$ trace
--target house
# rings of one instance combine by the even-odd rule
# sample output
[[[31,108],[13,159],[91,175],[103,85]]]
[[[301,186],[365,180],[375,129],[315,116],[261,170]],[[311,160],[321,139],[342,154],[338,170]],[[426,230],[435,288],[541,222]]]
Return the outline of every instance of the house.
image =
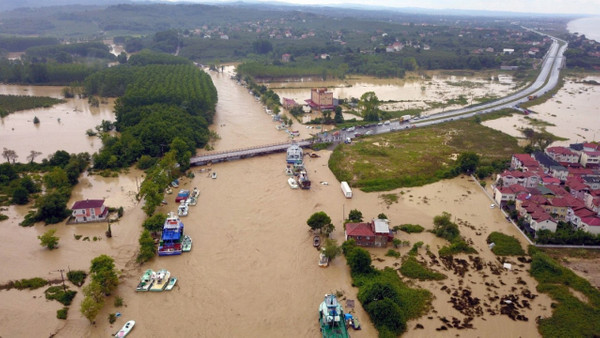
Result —
[[[335,108],[335,105],[333,97],[333,92],[327,90],[327,88],[311,88],[311,99],[305,100],[310,107],[314,109],[331,109]]]
[[[600,167],[600,151],[586,151],[584,150],[581,154],[580,162],[584,167],[589,168],[595,168]]]
[[[283,107],[287,109],[291,109],[299,105],[294,99],[284,98],[283,99]]]
[[[527,188],[531,188],[536,187],[542,182],[540,175],[536,172],[532,171],[521,171],[517,170],[511,171],[506,170],[502,173],[497,175],[496,184],[500,186],[505,188],[516,184],[521,185]]]
[[[512,200],[513,202],[516,198],[516,196],[522,193],[526,193],[529,191],[523,186],[518,184],[514,184],[507,187],[497,186],[494,187],[494,194],[493,196],[498,205],[503,206],[507,202]]]
[[[600,234],[600,217],[596,216],[592,216],[590,217],[586,217],[581,219],[581,228],[585,231],[596,235]]]
[[[75,218],[75,222],[86,222],[101,221],[105,220],[108,214],[108,210],[104,204],[104,199],[98,200],[90,200],[88,199],[75,202],[72,207],[72,217]]]
[[[545,174],[548,174],[563,181],[566,181],[568,174],[568,170],[563,166],[545,153],[540,151],[532,153],[532,156],[539,164],[542,167]]]
[[[372,247],[386,247],[388,242],[393,239],[393,235],[389,229],[389,221],[385,219],[375,219],[370,222],[364,223],[347,223],[345,226],[345,240],[354,239],[359,246]]]
[[[513,170],[520,169],[524,171],[531,171],[539,167],[539,163],[528,154],[514,154],[511,159],[511,164],[510,169]]]
[[[567,165],[572,164],[579,163],[579,154],[572,151],[565,147],[560,147],[549,147],[545,149],[546,154],[553,159],[563,165]]]
[[[291,54],[286,53],[282,55],[281,60],[283,63],[287,63],[290,62],[291,58]]]

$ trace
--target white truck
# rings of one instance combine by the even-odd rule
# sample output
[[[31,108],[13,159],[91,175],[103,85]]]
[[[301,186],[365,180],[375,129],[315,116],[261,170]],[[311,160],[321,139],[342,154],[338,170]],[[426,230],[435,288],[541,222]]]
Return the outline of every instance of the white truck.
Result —
[[[400,122],[407,122],[413,117],[410,115],[404,115],[400,118]]]
[[[350,187],[346,181],[342,181],[341,184],[341,189],[344,194],[346,198],[352,198],[352,191]]]

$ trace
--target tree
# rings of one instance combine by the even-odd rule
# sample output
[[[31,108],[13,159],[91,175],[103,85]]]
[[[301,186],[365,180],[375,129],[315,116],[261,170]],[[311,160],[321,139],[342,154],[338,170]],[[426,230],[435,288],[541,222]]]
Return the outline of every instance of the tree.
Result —
[[[22,205],[27,204],[29,200],[29,193],[26,188],[22,187],[24,186],[18,186],[13,192],[12,200],[14,204]]]
[[[33,120],[34,125],[35,124],[39,124],[40,122],[39,118],[36,116],[35,116]]]
[[[325,212],[321,211],[317,212],[310,216],[310,217],[307,221],[307,223],[312,230],[319,230],[328,225],[331,224],[331,219]]]
[[[442,215],[434,216],[434,228],[432,232],[437,236],[445,239],[452,242],[459,238],[460,234],[458,227],[455,223],[451,222],[451,214],[447,212],[443,212]]]
[[[109,295],[117,286],[119,282],[118,277],[115,270],[114,264],[114,260],[110,257],[106,255],[100,255],[91,261],[90,273],[92,278],[92,281],[96,282],[100,286],[102,291],[105,295]]]
[[[14,150],[8,149],[5,146],[3,149],[2,155],[6,160],[9,164],[12,161],[14,165],[18,156]]]
[[[477,167],[479,163],[480,157],[476,153],[472,152],[464,152],[459,155],[457,159],[457,165],[460,171],[466,173],[470,173],[474,172]]]
[[[342,109],[341,106],[336,106],[334,110],[335,113],[334,118],[334,122],[337,124],[339,124],[344,122],[344,118],[342,113]]]
[[[337,256],[341,253],[341,246],[338,246],[337,241],[333,239],[327,238],[324,243],[323,250],[324,255],[328,258],[330,262]]]
[[[39,208],[35,216],[35,221],[44,221],[48,224],[52,224],[60,222],[69,216],[69,212],[66,207],[67,199],[64,194],[57,191],[53,191],[38,199],[36,205]]]
[[[27,159],[30,160],[30,163],[33,163],[35,158],[43,153],[33,150],[31,150],[30,155],[27,156]]]
[[[145,229],[152,233],[156,233],[160,231],[161,231],[167,216],[166,215],[161,213],[158,213],[148,218],[144,221],[142,225],[144,229]]]
[[[68,178],[67,173],[63,168],[59,167],[55,167],[52,171],[46,174],[43,179],[45,184],[47,188],[58,188],[66,186],[71,186]]]
[[[347,257],[347,264],[350,266],[352,274],[367,274],[373,271],[373,269],[371,266],[371,258],[369,252],[364,249],[359,247],[355,247],[348,252]]]
[[[362,212],[356,209],[354,209],[349,212],[348,221],[354,223],[358,223],[363,221],[363,217]]]
[[[375,93],[371,91],[372,92],[367,92],[362,95],[358,103],[358,108],[362,111],[363,119],[366,121],[379,121],[379,100]]]
[[[54,235],[56,231],[56,229],[50,229],[42,235],[37,237],[39,238],[41,246],[46,247],[51,250],[55,249],[58,245],[59,237],[55,236]]]
[[[149,231],[145,229],[141,234],[139,240],[140,247],[140,251],[137,257],[137,262],[140,263],[146,262],[156,255],[156,251],[157,249],[153,239]]]
[[[81,303],[80,308],[80,312],[88,319],[90,323],[93,323],[96,317],[104,305],[104,301],[100,302],[95,301],[93,298],[89,297],[85,297]]]
[[[127,63],[127,54],[125,52],[121,52],[117,57],[117,61],[121,64],[123,64]]]
[[[381,214],[378,214],[377,218],[380,219],[386,219],[387,221],[388,217],[383,213],[379,213]]]

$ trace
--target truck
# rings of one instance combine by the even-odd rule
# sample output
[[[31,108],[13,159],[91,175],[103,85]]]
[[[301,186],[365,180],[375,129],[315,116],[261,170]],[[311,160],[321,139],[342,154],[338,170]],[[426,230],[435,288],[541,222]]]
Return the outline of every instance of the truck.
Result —
[[[413,117],[410,115],[404,115],[400,118],[400,122],[407,122]]]
[[[341,189],[344,194],[345,197],[348,198],[352,198],[352,191],[350,187],[346,181],[342,181],[341,184]]]
[[[528,100],[533,100],[537,98],[537,95],[530,95],[529,97],[528,95]]]

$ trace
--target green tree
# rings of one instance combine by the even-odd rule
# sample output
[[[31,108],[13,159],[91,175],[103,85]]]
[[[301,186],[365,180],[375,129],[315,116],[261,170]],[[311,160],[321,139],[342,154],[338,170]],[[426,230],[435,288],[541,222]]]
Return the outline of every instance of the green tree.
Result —
[[[85,297],[82,301],[80,307],[80,312],[88,319],[90,323],[93,323],[96,317],[101,310],[104,305],[104,301],[100,302],[95,301],[92,297]]]
[[[161,213],[158,213],[148,218],[144,221],[142,225],[145,230],[147,230],[152,233],[156,233],[162,230],[162,228],[167,217],[166,215]]]
[[[373,271],[371,264],[371,257],[369,252],[364,249],[359,247],[355,247],[347,253],[347,263],[350,267],[353,275],[367,274]]]
[[[327,238],[324,243],[323,250],[324,255],[328,258],[330,262],[337,256],[341,253],[341,246],[338,245],[337,241],[333,239]]]
[[[137,257],[137,263],[143,263],[149,260],[156,255],[157,248],[151,235],[148,230],[144,230],[141,234],[139,239],[140,251]]]
[[[356,209],[354,209],[350,211],[348,217],[348,221],[352,223],[358,223],[363,221],[363,217],[362,212]]]
[[[381,214],[378,214],[377,218],[380,219],[386,219],[387,221],[388,217],[383,213],[379,213]]]
[[[466,173],[473,173],[476,169],[479,163],[480,156],[473,152],[464,152],[459,155],[457,159],[457,165],[460,171]]]
[[[92,281],[96,282],[101,288],[102,291],[105,295],[109,295],[117,286],[119,282],[117,274],[115,270],[114,261],[112,258],[106,255],[100,255],[92,260],[90,270]]]
[[[12,199],[13,203],[20,205],[23,205],[28,203],[29,199],[29,193],[25,187],[19,186],[13,192]]]
[[[325,212],[321,211],[322,212],[317,212],[310,216],[310,217],[307,221],[307,223],[312,230],[319,230],[328,225],[331,224],[331,219]]]
[[[335,109],[334,122],[337,124],[343,123],[344,122],[344,118],[342,113],[342,109],[341,106],[336,106]]]
[[[56,229],[51,229],[47,231],[42,235],[37,237],[39,238],[41,246],[46,247],[51,250],[55,249],[58,245],[59,237],[53,235],[56,233]]]
[[[125,52],[121,52],[117,57],[117,61],[121,64],[123,64],[127,63],[127,54]]]
[[[434,228],[432,232],[437,236],[445,239],[451,242],[457,240],[460,236],[460,232],[457,225],[451,221],[451,214],[447,212],[443,212],[442,215],[434,216]]]
[[[362,113],[364,121],[379,121],[379,105],[380,103],[378,98],[375,93],[371,91],[372,92],[367,92],[362,95],[358,103],[358,106]]]
[[[44,221],[48,224],[54,224],[60,222],[69,216],[69,212],[66,207],[67,197],[62,193],[58,191],[53,191],[37,199],[36,205],[38,208],[37,212],[34,217],[35,221]]]
[[[47,188],[59,188],[65,186],[70,186],[70,184],[67,173],[63,168],[59,167],[55,167],[55,168],[44,176],[44,182]]]
[[[190,165],[190,161],[192,153],[190,149],[194,147],[194,145],[189,146],[184,140],[179,137],[175,137],[171,143],[170,148],[174,153],[175,159],[180,166],[181,170],[184,171],[188,169]]]
[[[406,328],[406,322],[402,312],[397,304],[393,301],[389,299],[382,299],[368,304],[365,308],[373,322],[379,328],[384,327],[396,334],[396,335],[402,333]]]

